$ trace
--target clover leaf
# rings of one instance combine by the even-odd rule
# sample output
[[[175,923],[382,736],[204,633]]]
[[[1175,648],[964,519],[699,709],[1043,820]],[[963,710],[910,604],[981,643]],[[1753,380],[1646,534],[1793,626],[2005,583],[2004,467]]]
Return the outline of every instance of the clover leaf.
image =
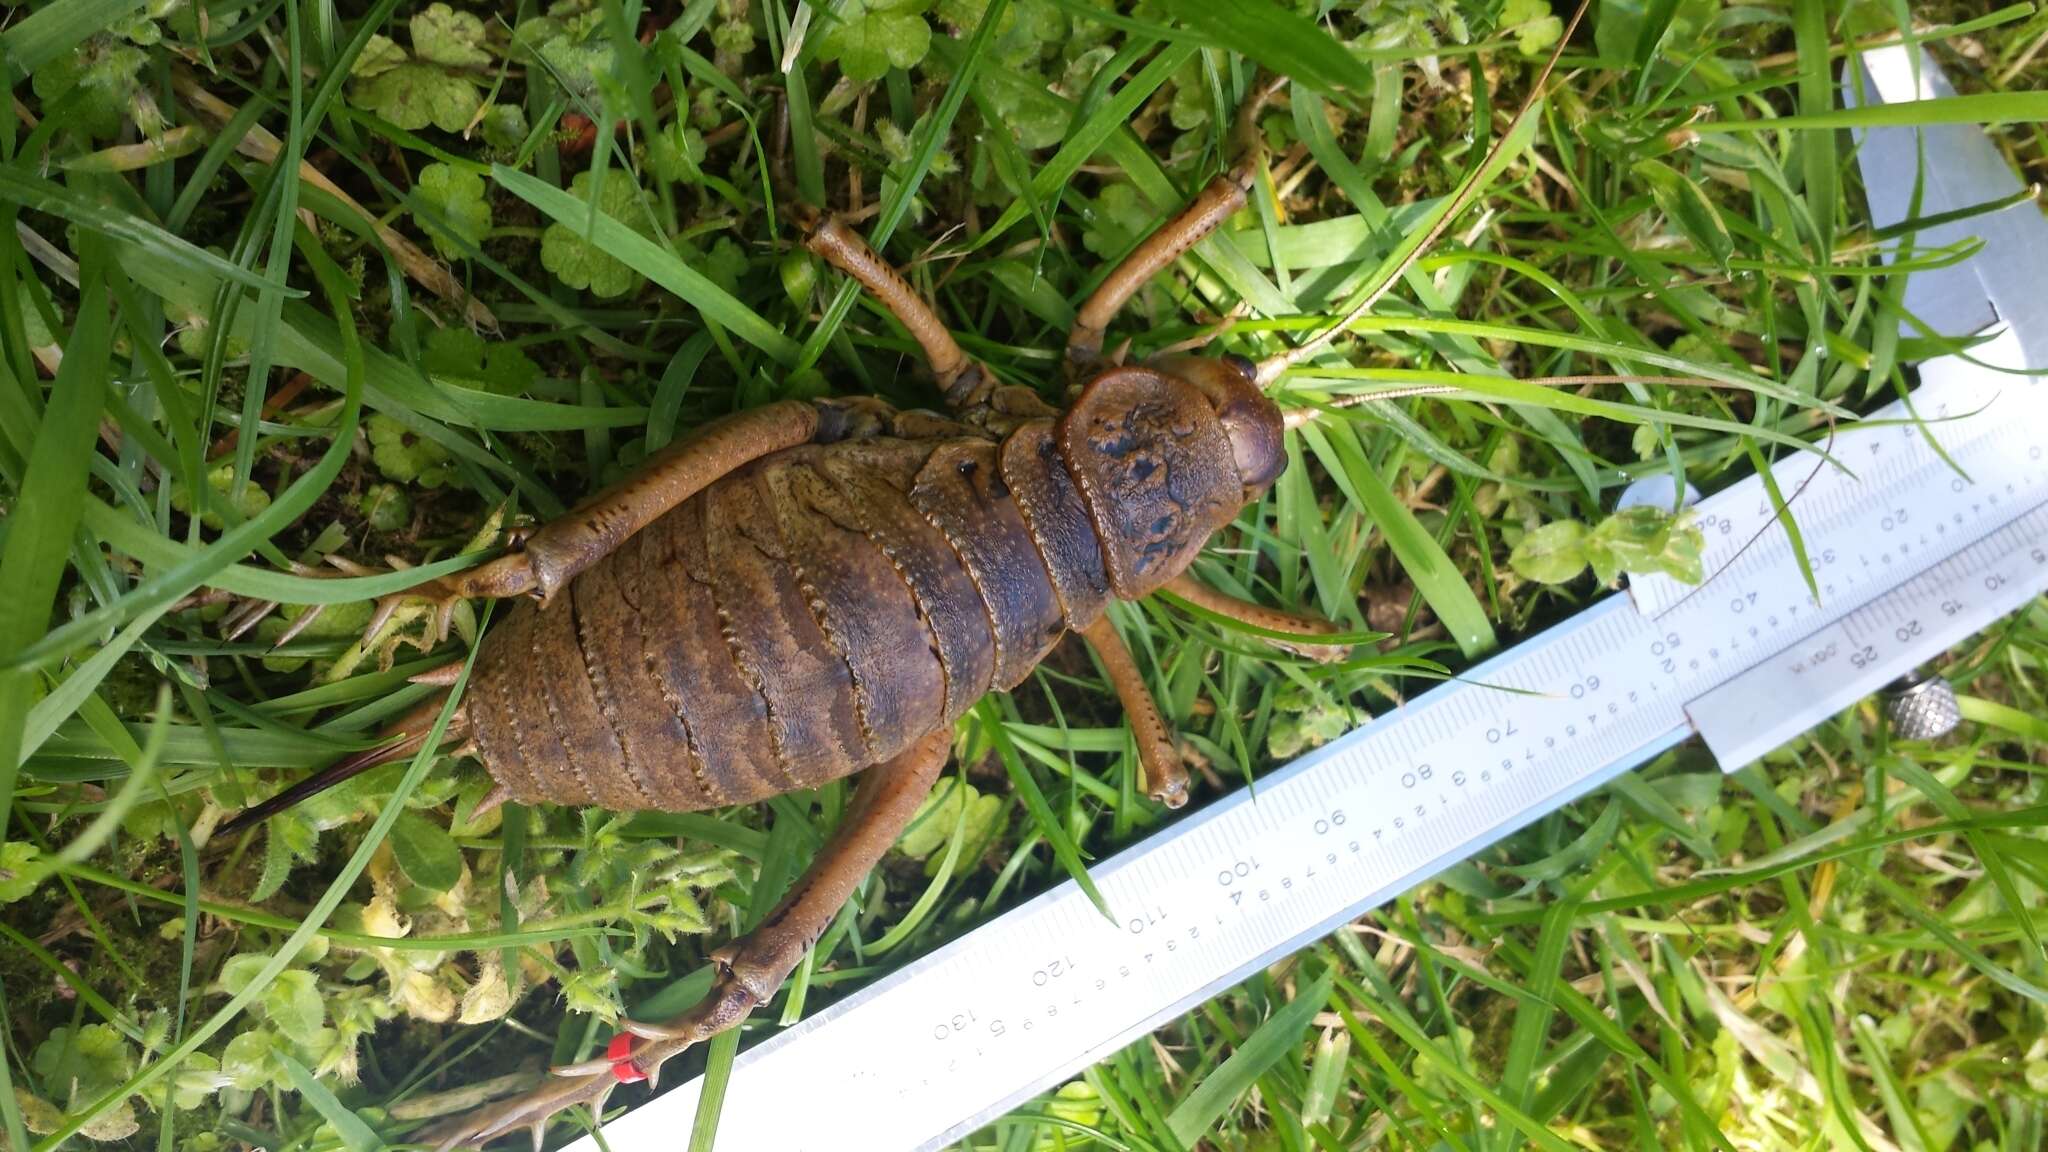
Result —
[[[1020,0],[1007,6],[998,18],[990,50],[993,58],[1008,67],[1021,70],[1035,66],[1050,51],[1069,47],[1069,24],[1067,16],[1047,0]],[[985,17],[991,0],[939,0],[933,15],[964,37],[976,31]]]
[[[693,261],[699,265],[699,270],[714,283],[729,293],[737,293],[740,277],[749,269],[750,262],[741,246],[729,237],[721,236],[713,243],[709,252],[701,262]]]
[[[253,1091],[283,1078],[283,1071],[277,1060],[277,1037],[267,1029],[254,1029],[237,1035],[223,1049],[220,1060],[219,1077],[227,1086],[245,1091]]]
[[[1517,46],[1520,53],[1527,56],[1537,55],[1554,45],[1562,32],[1562,21],[1552,13],[1548,0],[1507,0],[1500,17],[1498,27],[1501,32],[1513,32],[1517,37]]]
[[[206,473],[205,478],[211,490],[201,523],[210,528],[219,529],[227,526],[219,510],[221,506],[230,502],[228,496],[233,487],[234,471],[230,463],[217,466]],[[258,515],[270,506],[271,499],[267,491],[253,484],[243,486],[240,496],[232,501],[240,519],[245,519]],[[174,488],[171,494],[171,505],[176,510],[189,513],[191,506],[191,494],[181,485]]]
[[[1560,520],[1545,524],[1525,536],[1514,548],[1510,557],[1510,564],[1514,571],[1526,579],[1545,584],[1562,584],[1575,579],[1587,566],[1586,548],[1587,526],[1578,520]]]
[[[1142,235],[1153,221],[1153,215],[1142,202],[1134,186],[1126,183],[1115,183],[1102,189],[1092,210],[1084,211],[1083,244],[1094,255],[1105,259],[1119,255]]]
[[[1006,824],[1006,810],[999,797],[981,794],[975,787],[949,775],[937,782],[895,845],[907,857],[924,860],[926,875],[936,875],[957,828],[961,835],[962,847],[955,866],[963,866],[979,858]]]
[[[838,21],[823,33],[818,44],[820,58],[838,61],[845,76],[860,83],[879,80],[892,67],[909,68],[921,62],[929,50],[931,30],[923,14],[931,5],[932,0],[848,0],[838,9]]]
[[[416,484],[428,488],[437,488],[454,474],[448,451],[435,442],[418,436],[397,421],[381,414],[373,414],[368,421],[373,463],[384,476],[401,484]]]
[[[17,901],[29,895],[53,868],[49,861],[41,859],[39,849],[27,841],[13,840],[0,845],[0,904]]]
[[[432,240],[436,249],[444,258],[455,259],[479,245],[489,232],[492,216],[482,177],[473,171],[433,162],[420,170],[415,187],[418,197],[429,211],[415,214],[416,221]]]
[[[908,167],[913,155],[916,135],[925,131],[928,118],[921,117],[914,125],[911,132],[906,132],[885,118],[876,125],[878,139],[892,166],[884,172],[881,195],[885,201],[895,195],[897,181],[891,172]],[[940,148],[932,154],[929,171],[932,176],[950,175],[958,170],[958,162],[949,148]],[[909,213],[914,221],[922,222],[926,206],[922,198],[914,199]]]
[[[479,129],[484,140],[491,148],[509,152],[516,151],[522,144],[530,129],[523,108],[515,104],[494,103],[488,108],[479,124]]]
[[[1617,511],[1594,529],[1591,537],[1606,555],[1590,555],[1595,571],[1605,584],[1620,572],[1641,573],[1662,572],[1683,583],[1698,584],[1704,579],[1702,555],[1704,539],[1689,510],[1673,516],[1666,508],[1635,506]]]
[[[707,152],[700,132],[690,126],[680,116],[649,141],[648,160],[655,174],[663,181],[672,183],[699,179],[699,167]]]
[[[1290,684],[1279,690],[1275,697],[1272,723],[1268,731],[1268,752],[1277,759],[1290,759],[1308,750],[1327,744],[1370,718],[1369,712],[1320,691],[1306,689]]]
[[[714,47],[721,57],[735,59],[742,57],[752,50],[756,38],[752,23],[745,19],[726,19],[714,25],[711,34]]]
[[[1674,515],[1664,508],[1637,505],[1617,511],[1592,528],[1574,519],[1549,522],[1527,534],[1513,549],[1509,564],[1520,576],[1539,583],[1560,584],[1574,580],[1589,567],[1600,585],[1609,585],[1623,573],[1664,573],[1682,582],[1698,584],[1703,578],[1703,538],[1690,510]]]
[[[1175,129],[1186,132],[1208,123],[1212,110],[1209,90],[1199,63],[1192,62],[1177,73],[1173,80],[1173,93],[1169,108],[1169,119]]]
[[[549,225],[542,234],[541,260],[544,267],[570,288],[587,289],[597,296],[618,297],[637,290],[644,281],[638,273],[585,238],[577,228],[558,222]],[[597,204],[598,210],[647,236],[647,223],[638,201],[640,191],[625,172],[611,172],[603,182]],[[589,200],[590,172],[577,174],[569,190],[580,200]]]
[[[356,502],[357,511],[375,532],[396,532],[411,522],[413,511],[413,504],[410,496],[402,487],[388,483],[375,483],[368,486]]]
[[[227,1085],[227,1079],[221,1073],[218,1059],[209,1053],[193,1052],[180,1060],[171,1081],[171,1099],[175,1108],[182,1110],[191,1110],[200,1107],[216,1092]]]
[[[404,49],[388,38],[380,34],[373,34],[351,68],[350,75],[352,79],[362,80],[387,72],[406,62],[408,56]]]
[[[134,1055],[127,1040],[109,1024],[91,1024],[73,1028],[61,1026],[54,1028],[32,1054],[31,1065],[44,1083],[71,1088],[88,1097],[126,1080],[134,1071]]]
[[[992,75],[987,95],[996,123],[1008,127],[1022,149],[1033,150],[1056,144],[1065,137],[1070,116],[1067,107],[1058,101],[1031,98],[1034,93],[1043,95],[1031,81],[1029,73]],[[1112,56],[1112,52],[1085,70],[1090,75]]]
[[[264,1013],[285,1036],[302,1045],[312,1044],[325,1024],[325,1008],[314,973],[303,969],[292,969],[281,973],[265,990],[261,1001]]]

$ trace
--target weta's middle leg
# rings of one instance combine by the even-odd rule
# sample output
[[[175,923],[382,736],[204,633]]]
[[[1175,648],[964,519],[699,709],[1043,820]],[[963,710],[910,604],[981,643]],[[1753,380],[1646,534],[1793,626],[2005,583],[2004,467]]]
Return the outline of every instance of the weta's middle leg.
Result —
[[[625,478],[541,527],[511,552],[474,567],[381,598],[364,635],[375,635],[398,608],[409,602],[425,602],[436,609],[431,640],[445,639],[455,602],[475,598],[500,599],[531,595],[546,604],[574,578],[652,522],[729,473],[751,461],[800,444],[869,436],[884,429],[893,414],[881,400],[855,397],[806,402],[783,401],[736,413],[714,422],[690,438],[668,445]]]
[[[807,213],[808,219],[799,219],[807,248],[859,283],[899,321],[919,343],[947,403],[963,420],[1003,436],[1020,421],[1051,416],[1058,414],[1028,387],[1000,384],[986,366],[968,356],[932,308],[892,265],[875,253],[843,220]]]
[[[1078,379],[1100,358],[1107,327],[1124,305],[1152,278],[1209,235],[1243,207],[1255,181],[1259,153],[1256,118],[1286,79],[1260,76],[1239,112],[1230,143],[1242,157],[1229,171],[1213,178],[1186,208],[1143,240],[1097,287],[1079,309],[1068,339],[1066,366],[1071,378]]]
[[[949,401],[958,407],[968,401],[968,395],[987,384],[987,374],[963,350],[938,315],[897,270],[877,253],[841,218],[807,213],[810,218],[800,220],[806,247],[858,283],[889,311],[921,346],[936,382]]]

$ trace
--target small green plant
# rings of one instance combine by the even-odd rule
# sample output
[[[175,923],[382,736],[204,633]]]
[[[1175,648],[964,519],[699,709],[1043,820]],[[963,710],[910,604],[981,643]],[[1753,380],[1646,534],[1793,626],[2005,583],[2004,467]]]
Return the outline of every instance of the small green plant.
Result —
[[[573,224],[558,222],[550,224],[543,233],[540,254],[541,264],[567,287],[587,290],[599,297],[620,297],[636,290],[646,282],[641,274],[588,238]],[[594,210],[647,235],[648,228],[638,186],[626,174],[611,173],[596,196]],[[591,199],[592,177],[587,173],[578,173],[570,188],[571,194],[586,201]]]
[[[469,128],[483,106],[478,84],[482,71],[493,59],[484,47],[484,29],[480,17],[468,12],[457,13],[444,3],[434,3],[410,18],[410,53],[382,35],[374,35],[352,68],[351,97],[357,104],[406,130],[435,127],[445,132],[462,132]]]
[[[1577,520],[1552,521],[1523,536],[1510,555],[1510,563],[1518,574],[1541,584],[1569,584],[1590,568],[1597,584],[1612,585],[1622,573],[1642,574],[1663,573],[1691,585],[1704,580],[1701,556],[1705,540],[1690,515],[1644,506],[1623,509],[1591,526]]]
[[[924,15],[933,0],[848,0],[835,8],[833,23],[820,37],[818,50],[822,59],[837,61],[849,80],[870,82],[881,79],[892,68],[913,68],[925,58],[931,40],[931,28]]]
[[[428,210],[425,214],[415,212],[416,218],[442,256],[451,259],[459,258],[482,243],[491,226],[491,211],[483,178],[475,172],[435,162],[420,170],[416,186],[419,197]]]

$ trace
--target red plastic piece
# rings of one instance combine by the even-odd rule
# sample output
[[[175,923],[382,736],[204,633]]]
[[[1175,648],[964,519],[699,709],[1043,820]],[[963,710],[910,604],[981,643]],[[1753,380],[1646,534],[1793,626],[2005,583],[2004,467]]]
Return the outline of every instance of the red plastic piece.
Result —
[[[649,1077],[635,1063],[632,1056],[633,1038],[630,1033],[618,1033],[609,1042],[604,1056],[612,1063],[612,1073],[621,1083],[632,1083],[644,1081]]]

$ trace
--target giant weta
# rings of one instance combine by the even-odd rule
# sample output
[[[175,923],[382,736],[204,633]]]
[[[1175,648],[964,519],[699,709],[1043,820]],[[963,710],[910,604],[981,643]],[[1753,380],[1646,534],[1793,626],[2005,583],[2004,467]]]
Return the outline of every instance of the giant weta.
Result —
[[[1252,169],[1245,164],[1218,178],[1105,278],[1077,314],[1066,363],[1078,393],[1064,413],[970,359],[913,289],[837,218],[807,220],[806,246],[870,291],[915,338],[953,415],[894,410],[871,398],[776,403],[721,420],[494,560],[411,591],[438,604],[439,631],[459,598],[522,598],[485,636],[451,732],[496,781],[480,810],[507,801],[686,811],[757,801],[864,771],[843,824],[786,898],[754,931],[714,951],[715,984],[701,1003],[666,1023],[627,1022],[603,1059],[564,1069],[531,1093],[472,1114],[439,1135],[444,1146],[487,1141],[577,1104],[601,1105],[618,1083],[652,1079],[670,1056],[739,1022],[773,994],[909,821],[946,762],[954,723],[987,691],[1016,686],[1067,632],[1091,645],[1131,722],[1150,797],[1175,808],[1187,800],[1187,776],[1175,743],[1104,608],[1164,588],[1207,609],[1305,642],[1282,646],[1322,659],[1342,652],[1306,639],[1334,631],[1329,623],[1228,598],[1184,574],[1207,540],[1270,486],[1285,466],[1282,412],[1261,392],[1258,368],[1241,357],[1174,356],[1128,365],[1101,354],[1107,324],[1135,291],[1244,204]],[[322,771],[236,818],[244,826],[352,773],[420,747],[438,704],[399,722],[383,745]]]

